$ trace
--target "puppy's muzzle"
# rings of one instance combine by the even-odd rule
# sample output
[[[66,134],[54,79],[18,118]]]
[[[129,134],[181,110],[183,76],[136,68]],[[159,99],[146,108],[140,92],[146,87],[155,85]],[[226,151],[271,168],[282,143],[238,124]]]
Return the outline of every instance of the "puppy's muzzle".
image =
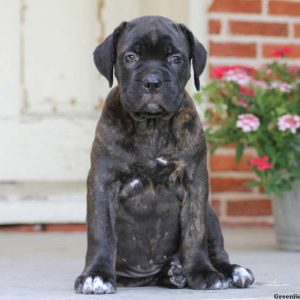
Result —
[[[159,75],[155,74],[150,74],[146,76],[143,81],[143,84],[145,92],[150,93],[158,93],[160,90],[162,86],[163,82],[162,78]]]

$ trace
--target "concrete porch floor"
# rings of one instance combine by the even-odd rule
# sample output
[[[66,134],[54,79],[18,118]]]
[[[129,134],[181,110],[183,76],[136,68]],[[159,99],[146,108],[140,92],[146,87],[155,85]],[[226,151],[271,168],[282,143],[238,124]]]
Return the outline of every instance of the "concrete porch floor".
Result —
[[[300,294],[300,253],[292,252],[283,252],[276,250],[274,233],[272,229],[226,229],[224,232],[226,247],[230,254],[232,262],[251,268],[256,278],[256,284],[250,289],[235,289],[215,291],[198,291],[187,289],[177,290],[155,287],[127,288],[119,288],[117,294],[100,296],[88,296],[75,294],[73,290],[73,284],[75,277],[82,271],[86,245],[86,235],[81,233],[0,233],[0,267],[1,271],[0,290],[0,300],[7,300],[21,299],[26,300],[69,299],[76,300],[101,298],[119,300],[142,300],[207,299],[274,299],[274,294],[289,295]]]

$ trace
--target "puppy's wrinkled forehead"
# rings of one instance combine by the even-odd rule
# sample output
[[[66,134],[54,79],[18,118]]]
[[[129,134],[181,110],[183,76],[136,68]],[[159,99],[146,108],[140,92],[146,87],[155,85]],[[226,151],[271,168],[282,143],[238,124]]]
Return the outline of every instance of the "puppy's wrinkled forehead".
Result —
[[[127,51],[134,51],[139,50],[139,47],[150,50],[150,51],[156,48],[162,49],[167,49],[171,52],[177,50],[187,53],[190,51],[188,43],[187,43],[184,35],[176,23],[168,19],[160,17],[161,18],[153,17],[144,17],[133,20],[127,24],[126,28],[120,37],[118,42],[117,49],[117,53],[121,53]]]

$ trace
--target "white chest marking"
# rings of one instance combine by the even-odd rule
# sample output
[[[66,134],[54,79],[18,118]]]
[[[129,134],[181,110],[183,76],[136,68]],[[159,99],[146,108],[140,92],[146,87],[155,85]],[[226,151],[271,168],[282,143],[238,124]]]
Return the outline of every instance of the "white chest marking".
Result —
[[[160,163],[160,164],[165,166],[166,165],[168,164],[168,161],[162,157],[159,157],[155,159]]]
[[[129,184],[132,189],[141,184],[140,180],[136,179],[134,179],[134,180],[129,183],[131,184]]]

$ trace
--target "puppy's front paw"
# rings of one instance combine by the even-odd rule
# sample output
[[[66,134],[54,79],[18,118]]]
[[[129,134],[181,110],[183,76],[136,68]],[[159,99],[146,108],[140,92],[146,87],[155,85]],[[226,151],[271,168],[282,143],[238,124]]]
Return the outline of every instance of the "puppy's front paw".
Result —
[[[116,292],[116,284],[109,280],[106,281],[105,282],[101,276],[83,275],[81,275],[76,279],[74,287],[76,293],[91,294],[111,294]]]
[[[255,280],[254,276],[251,270],[244,268],[238,265],[233,265],[232,273],[231,276],[232,280],[230,284],[230,287],[237,288],[245,288],[249,287],[254,284]]]
[[[224,275],[217,271],[211,270],[203,270],[201,271],[191,272],[190,274],[186,276],[188,286],[193,289],[227,289],[229,286],[230,281],[224,277]]]

